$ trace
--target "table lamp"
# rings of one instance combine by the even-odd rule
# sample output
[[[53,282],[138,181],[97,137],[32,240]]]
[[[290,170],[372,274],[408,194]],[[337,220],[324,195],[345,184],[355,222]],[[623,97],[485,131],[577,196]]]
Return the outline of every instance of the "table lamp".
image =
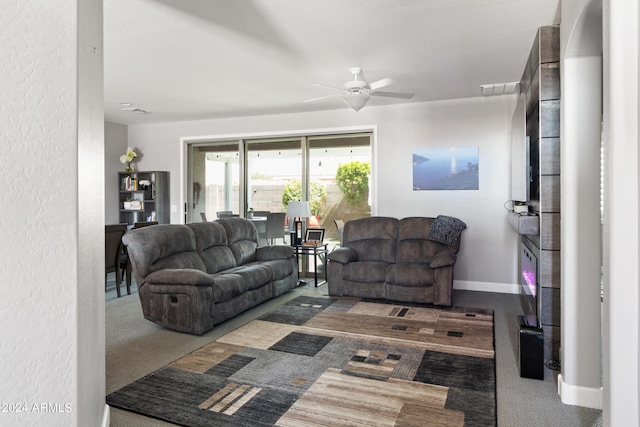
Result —
[[[291,233],[291,245],[300,245],[302,242],[302,222],[301,218],[307,218],[311,216],[310,201],[289,201],[288,206],[287,214],[293,221],[293,229],[290,229]]]

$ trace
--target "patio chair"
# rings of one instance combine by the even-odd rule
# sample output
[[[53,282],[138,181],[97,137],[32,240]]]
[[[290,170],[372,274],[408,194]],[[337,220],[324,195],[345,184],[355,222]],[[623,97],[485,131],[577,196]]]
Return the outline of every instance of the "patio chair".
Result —
[[[334,220],[335,225],[336,225],[339,241],[340,247],[342,244],[342,237],[344,225],[344,221],[342,220],[336,219],[338,220]]]

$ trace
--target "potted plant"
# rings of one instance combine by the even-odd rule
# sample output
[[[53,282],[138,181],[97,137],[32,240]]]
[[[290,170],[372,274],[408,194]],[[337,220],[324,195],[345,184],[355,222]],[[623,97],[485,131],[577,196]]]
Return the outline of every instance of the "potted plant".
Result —
[[[126,172],[132,172],[133,170],[132,164],[136,157],[137,157],[137,153],[131,147],[127,147],[126,153],[124,155],[120,156],[120,162],[127,165],[125,169]]]

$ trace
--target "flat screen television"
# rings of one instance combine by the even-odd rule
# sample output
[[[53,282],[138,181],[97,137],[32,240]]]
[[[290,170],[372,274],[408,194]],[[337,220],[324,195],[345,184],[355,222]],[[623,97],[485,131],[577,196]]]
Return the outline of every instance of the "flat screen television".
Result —
[[[530,162],[529,153],[529,141],[526,132],[526,113],[525,96],[521,91],[518,96],[511,123],[511,199],[514,203],[519,202],[527,205],[529,201]]]

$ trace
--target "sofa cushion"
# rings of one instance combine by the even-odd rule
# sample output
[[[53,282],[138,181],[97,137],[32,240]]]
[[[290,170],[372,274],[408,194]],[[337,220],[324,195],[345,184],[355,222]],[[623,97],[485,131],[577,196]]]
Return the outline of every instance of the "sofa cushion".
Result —
[[[231,250],[228,246],[227,234],[224,227],[216,222],[205,222],[201,223],[193,223],[187,225],[193,230],[196,241],[196,250],[200,255],[206,267],[206,271],[211,274],[226,270],[236,266],[236,260]]]
[[[153,272],[164,269],[180,269],[185,268],[206,271],[204,263],[195,250],[196,246],[194,233],[187,225],[181,225],[160,224],[152,227],[145,227],[132,230],[123,236],[123,243],[127,245],[130,257],[139,275],[144,277]]]
[[[359,261],[383,261],[389,263],[395,262],[396,256],[396,244],[398,229],[398,219],[387,217],[368,217],[349,221],[345,224],[343,232],[343,242],[342,246],[352,248],[357,254]]]
[[[263,286],[271,281],[272,277],[272,272],[270,268],[262,264],[253,264],[236,267],[225,271],[216,276],[216,279],[225,275],[230,274],[236,275],[242,278],[245,283],[245,290],[252,290]]]
[[[345,247],[339,247],[329,253],[327,257],[329,261],[334,261],[342,264],[346,264],[357,260],[357,254],[354,249]]]
[[[284,245],[275,245],[271,246],[266,246],[258,247],[256,251],[256,261],[264,261],[281,259],[289,259],[294,255],[295,251],[292,246]]]
[[[386,270],[390,264],[390,263],[382,261],[357,261],[343,265],[343,280],[361,282],[384,282],[386,277]]]
[[[247,291],[247,287],[244,276],[228,273],[226,274],[219,275],[214,278],[214,283],[212,286],[214,303],[216,303],[228,301],[246,292]]]
[[[243,265],[255,261],[256,257],[256,250],[258,246],[258,238],[255,226],[251,221],[243,218],[234,217],[232,218],[223,218],[216,221],[225,228],[227,234],[228,244],[236,260],[236,265]]]
[[[277,259],[275,260],[265,261],[261,261],[260,264],[267,267],[271,270],[271,274],[272,280],[280,280],[291,275],[294,271],[294,266],[298,264],[293,262],[289,259]]]
[[[422,263],[396,263],[388,267],[386,271],[386,282],[393,285],[410,286],[429,286],[433,284],[434,280],[434,271],[428,264]]]
[[[433,218],[421,217],[410,217],[399,220],[398,239],[396,261],[401,263],[410,262],[418,262],[429,263],[431,259],[439,250],[441,244],[432,240],[429,235],[429,231],[434,220]]]

